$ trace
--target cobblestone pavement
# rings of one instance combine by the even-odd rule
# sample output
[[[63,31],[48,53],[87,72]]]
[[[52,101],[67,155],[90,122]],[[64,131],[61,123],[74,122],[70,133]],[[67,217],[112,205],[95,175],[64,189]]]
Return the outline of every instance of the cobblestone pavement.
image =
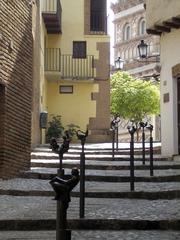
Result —
[[[86,240],[84,239],[93,240],[179,240],[180,238],[180,232],[172,231],[72,231],[72,240]],[[30,231],[32,232],[27,231],[23,232],[19,231],[12,231],[8,232],[4,231],[5,232],[0,232],[0,240],[50,240],[54,240],[56,239],[56,235],[55,231]]]
[[[176,219],[180,218],[180,199],[168,200],[150,200],[124,199],[113,199],[85,198],[85,217],[88,219],[115,219],[130,220],[128,219],[137,220],[153,220]],[[55,219],[56,215],[56,201],[52,200],[52,197],[34,197],[12,196],[0,196],[0,220],[19,219]],[[68,209],[68,219],[79,218],[79,198],[72,198],[70,205]]]

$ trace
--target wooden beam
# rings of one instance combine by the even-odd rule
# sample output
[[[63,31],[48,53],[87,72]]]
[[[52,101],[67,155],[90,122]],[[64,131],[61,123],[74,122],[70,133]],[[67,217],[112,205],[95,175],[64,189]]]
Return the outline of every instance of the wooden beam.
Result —
[[[146,29],[147,34],[157,35],[161,35],[162,31],[161,31],[154,29]]]
[[[164,21],[163,24],[164,25],[167,27],[179,29],[177,28],[180,28],[180,24],[178,24],[174,22],[169,20],[170,21]]]
[[[180,17],[172,17],[172,21],[175,23],[180,24]]]
[[[168,33],[172,30],[170,29],[172,28],[161,25],[155,25],[155,29],[161,31],[162,32],[166,32]]]

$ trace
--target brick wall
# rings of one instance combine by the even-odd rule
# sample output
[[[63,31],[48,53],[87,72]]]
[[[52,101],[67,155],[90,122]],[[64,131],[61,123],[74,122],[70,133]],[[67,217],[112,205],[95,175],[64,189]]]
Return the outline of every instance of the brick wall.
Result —
[[[31,7],[27,0],[0,0],[0,14],[1,18],[0,29],[0,79],[1,88],[0,95],[1,93],[0,101],[0,125],[1,125],[0,132],[0,170],[1,178],[8,178],[19,175],[20,172],[29,168],[30,164],[31,125],[31,114],[32,92],[32,34]],[[4,109],[4,115],[1,111],[1,109]]]

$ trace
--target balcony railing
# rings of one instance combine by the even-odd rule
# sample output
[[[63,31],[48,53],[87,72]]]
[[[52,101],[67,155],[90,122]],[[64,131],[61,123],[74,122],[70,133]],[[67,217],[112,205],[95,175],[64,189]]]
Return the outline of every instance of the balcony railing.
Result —
[[[62,10],[60,0],[43,0],[42,13],[42,14],[47,31],[48,34],[54,34],[61,33],[61,20]]]
[[[94,78],[94,67],[93,69],[94,61],[94,56],[92,55],[87,55],[86,58],[73,58],[73,56],[69,54],[63,55],[61,55],[60,49],[52,48],[50,48],[45,50],[45,71],[52,72],[57,72],[61,75],[61,79],[70,79],[79,80],[86,79],[90,79]]]

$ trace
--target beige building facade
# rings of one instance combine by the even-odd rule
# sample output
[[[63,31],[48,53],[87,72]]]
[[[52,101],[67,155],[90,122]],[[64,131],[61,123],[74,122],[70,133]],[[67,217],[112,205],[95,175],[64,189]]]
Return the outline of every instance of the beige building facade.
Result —
[[[164,0],[147,0],[146,6],[147,16],[147,29],[148,33],[153,34],[160,35],[161,57],[161,117],[162,139],[162,155],[171,157],[180,154],[180,107],[179,103],[180,97],[180,60],[179,49],[180,29],[179,31],[180,23],[180,1],[176,0],[170,0],[172,1]]]

